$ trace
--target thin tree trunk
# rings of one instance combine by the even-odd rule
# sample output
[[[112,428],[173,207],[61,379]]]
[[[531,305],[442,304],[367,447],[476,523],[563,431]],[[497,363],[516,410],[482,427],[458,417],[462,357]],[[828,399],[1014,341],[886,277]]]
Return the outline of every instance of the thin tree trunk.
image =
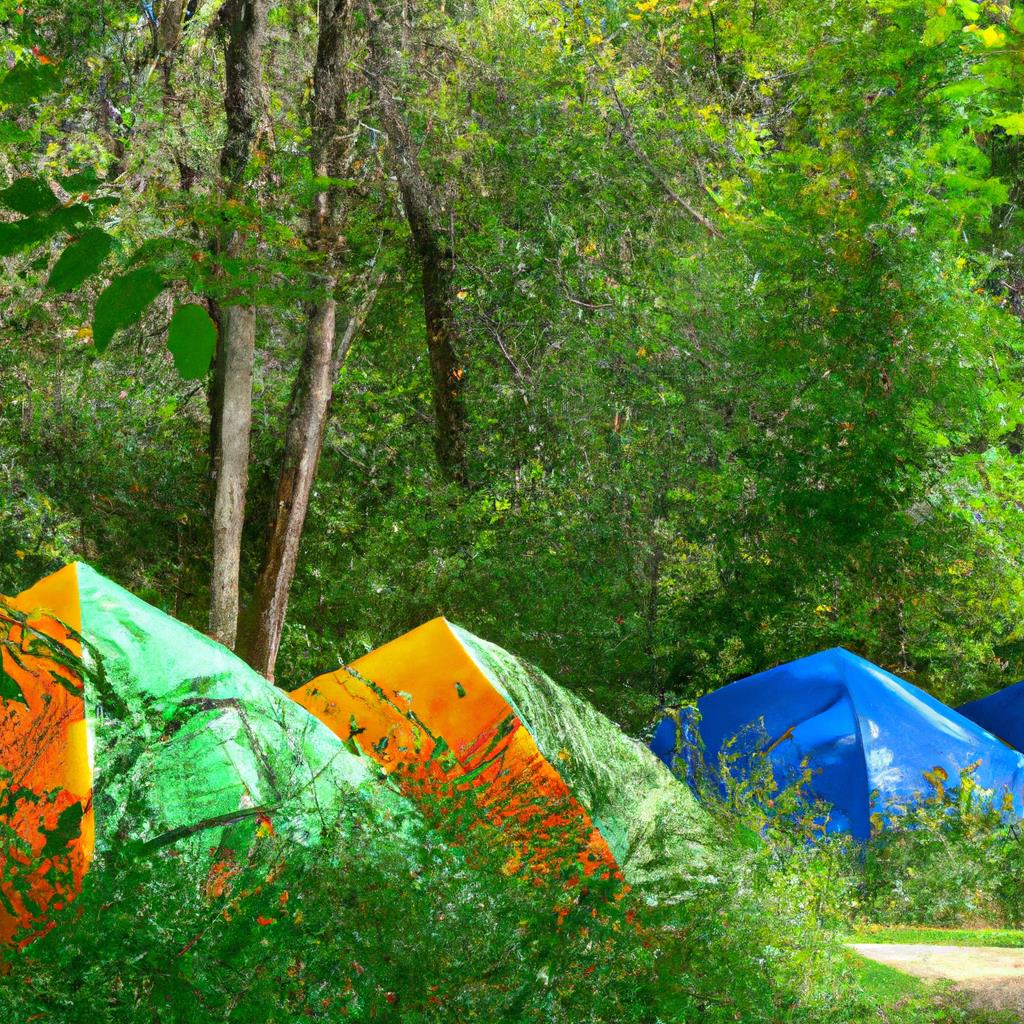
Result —
[[[214,484],[213,539],[209,632],[218,641],[232,648],[235,643],[238,619],[241,542],[247,488],[251,425],[252,379],[255,346],[256,312],[254,304],[234,303],[217,312],[219,331],[211,399],[211,476]],[[219,15],[229,34],[225,58],[225,106],[227,130],[221,153],[221,170],[231,194],[241,186],[262,117],[262,84],[261,61],[264,46],[269,0],[228,0]],[[219,249],[231,257],[241,251],[241,239],[234,233],[219,240]]]
[[[310,307],[304,354],[290,400],[284,452],[260,573],[246,620],[244,655],[250,665],[272,680],[310,499],[317,471],[337,373],[345,353],[376,294],[376,287],[370,288],[339,339],[337,331],[338,237],[338,190],[330,188],[315,195],[310,225],[310,246],[324,253],[325,269],[319,286],[325,296]],[[343,136],[346,120],[346,83],[344,57],[350,14],[349,0],[320,0],[320,21],[311,118],[311,163],[314,177],[340,178],[346,169]]]
[[[438,224],[437,204],[430,184],[421,168],[408,126],[395,98],[394,49],[388,28],[372,0],[363,0],[368,26],[369,49],[365,72],[376,98],[393,157],[403,209],[410,228],[421,269],[425,323],[432,381],[436,427],[435,444],[439,466],[448,478],[467,486],[469,480],[467,456],[467,420],[464,400],[465,370],[459,355],[460,341],[454,310],[454,256],[447,233]]]
[[[252,388],[255,330],[255,308],[247,306],[231,306],[223,313],[217,367],[220,376],[217,448],[213,469],[215,488],[212,522],[213,542],[213,563],[211,576],[210,633],[212,637],[230,648],[235,644],[239,603],[240,554],[245,512],[252,413]]]

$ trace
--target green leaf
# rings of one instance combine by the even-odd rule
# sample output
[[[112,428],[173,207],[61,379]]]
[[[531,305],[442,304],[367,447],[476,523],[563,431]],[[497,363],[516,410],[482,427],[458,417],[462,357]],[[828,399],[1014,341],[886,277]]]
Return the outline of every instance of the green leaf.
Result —
[[[74,194],[84,192],[93,192],[100,185],[100,179],[95,169],[91,167],[87,167],[59,179],[61,186],[69,193]]]
[[[65,808],[59,815],[53,830],[43,830],[46,839],[40,856],[44,858],[51,857],[65,853],[69,843],[81,836],[81,825],[84,814],[84,806],[80,803],[74,803]]]
[[[922,41],[926,45],[937,45],[943,42],[960,27],[960,21],[954,13],[949,12],[942,16],[930,18],[926,21]]]
[[[102,354],[117,331],[136,322],[145,309],[165,287],[163,279],[149,267],[142,267],[120,277],[113,279],[100,296],[96,305],[93,321],[93,341],[97,350]]]
[[[15,679],[9,674],[0,661],[0,703],[9,702],[18,702],[28,707],[28,702],[21,687]]]
[[[56,209],[60,203],[43,178],[23,177],[16,180],[8,187],[0,191],[0,206],[24,215],[29,215],[47,212]]]
[[[33,249],[58,233],[74,230],[92,218],[94,212],[84,204],[77,203],[67,207],[59,208],[54,212],[45,216],[34,216],[11,222],[0,223],[0,256],[10,256],[27,249]]]
[[[168,347],[173,356],[177,370],[184,380],[200,379],[207,373],[214,353],[217,335],[216,327],[203,307],[195,303],[178,306],[169,326]]]
[[[114,242],[113,238],[100,228],[91,228],[65,249],[50,272],[47,286],[51,291],[62,292],[72,290],[97,271],[111,250]]]
[[[56,89],[59,83],[58,75],[53,65],[45,65],[33,63],[19,63],[0,80],[0,102],[15,105],[21,105],[29,103]]]
[[[46,237],[40,219],[26,219],[8,223],[0,223],[0,257],[11,256],[31,246],[38,244]]]

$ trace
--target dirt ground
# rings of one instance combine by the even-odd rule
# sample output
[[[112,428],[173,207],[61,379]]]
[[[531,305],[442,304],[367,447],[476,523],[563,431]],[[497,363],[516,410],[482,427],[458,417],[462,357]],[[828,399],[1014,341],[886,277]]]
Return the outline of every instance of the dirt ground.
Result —
[[[926,980],[950,979],[957,988],[969,994],[973,1004],[980,1008],[1012,1011],[1024,1022],[1024,948],[945,946],[905,944],[879,944],[857,943],[850,946],[863,956]]]

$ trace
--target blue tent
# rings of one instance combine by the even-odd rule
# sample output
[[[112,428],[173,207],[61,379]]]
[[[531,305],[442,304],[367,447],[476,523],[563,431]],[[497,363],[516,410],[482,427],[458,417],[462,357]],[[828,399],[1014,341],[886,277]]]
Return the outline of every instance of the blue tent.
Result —
[[[776,783],[781,787],[801,775],[805,763],[814,773],[806,791],[832,806],[828,831],[846,831],[863,840],[871,835],[871,813],[892,814],[919,796],[935,792],[925,774],[957,787],[961,771],[977,763],[973,780],[1000,798],[1009,789],[1019,817],[1024,806],[1024,758],[981,728],[918,688],[842,648],[836,647],[740,680],[702,697],[698,702],[700,737],[704,747],[704,763],[713,770],[718,767],[723,748],[740,755],[733,770],[742,772],[743,758],[761,752],[768,754]],[[684,712],[667,715],[656,729],[650,748],[671,768],[681,757],[692,771],[692,754],[687,752],[686,733],[694,728]]]
[[[967,718],[988,730],[1011,746],[1019,750],[1024,750],[1024,682],[1019,682],[986,697],[963,705],[958,710]]]

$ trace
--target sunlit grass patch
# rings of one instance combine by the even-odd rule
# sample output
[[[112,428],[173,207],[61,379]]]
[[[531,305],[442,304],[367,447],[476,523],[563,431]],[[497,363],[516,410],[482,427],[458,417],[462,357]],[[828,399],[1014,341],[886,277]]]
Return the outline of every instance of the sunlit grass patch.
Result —
[[[847,941],[865,943],[887,943],[976,946],[985,947],[1024,947],[1024,930],[1000,929],[945,928],[871,924],[856,927]]]

